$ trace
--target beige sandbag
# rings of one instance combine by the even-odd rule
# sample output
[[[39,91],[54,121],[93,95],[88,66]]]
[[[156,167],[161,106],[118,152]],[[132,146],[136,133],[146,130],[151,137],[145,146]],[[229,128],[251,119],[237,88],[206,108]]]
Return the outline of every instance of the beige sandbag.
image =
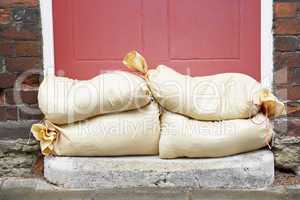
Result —
[[[92,79],[83,81],[75,80],[63,77],[50,76],[46,77],[40,86],[38,96],[39,107],[45,116],[45,119],[57,124],[61,124],[70,123],[78,121],[101,114],[132,110],[144,106],[150,102],[151,98],[149,90],[144,80],[141,78],[131,73],[119,71],[98,75]]]
[[[273,131],[267,117],[260,113],[251,119],[243,119],[227,120],[216,122],[211,122],[194,120],[179,114],[166,111],[161,115],[161,135],[159,145],[159,154],[160,158],[194,157],[219,157],[231,155],[258,149],[267,145],[271,139]]]
[[[160,65],[155,69],[147,71],[148,67],[142,56],[135,51],[132,51],[124,58],[123,63],[129,67],[143,73],[150,89],[154,97],[159,103],[163,107],[170,111],[188,116],[200,120],[218,120],[231,119],[248,118],[255,115],[261,110],[270,117],[281,115],[285,112],[283,103],[278,101],[276,97],[267,89],[263,88],[261,84],[251,77],[247,75],[238,73],[226,73],[209,76],[194,77],[183,75],[164,65]]]
[[[67,125],[58,126],[46,120],[43,124],[34,124],[31,130],[35,138],[40,142],[41,150],[44,155],[82,156],[106,156],[129,155],[145,155],[158,154],[158,147],[160,128],[158,105],[153,102],[148,105],[140,109],[120,113],[108,114],[91,118],[87,120]]]

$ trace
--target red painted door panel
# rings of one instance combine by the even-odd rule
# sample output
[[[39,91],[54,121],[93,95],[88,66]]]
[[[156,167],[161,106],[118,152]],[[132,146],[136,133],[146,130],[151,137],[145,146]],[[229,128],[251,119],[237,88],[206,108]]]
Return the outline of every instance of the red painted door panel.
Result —
[[[137,0],[53,0],[54,37],[55,53],[55,73],[79,79],[86,79],[108,70],[125,69],[121,62],[126,53],[132,50],[138,50],[147,60],[150,66],[155,68],[157,64],[165,64],[183,73],[189,73],[193,75],[206,75],[225,72],[239,72],[248,74],[260,81],[260,0]]]

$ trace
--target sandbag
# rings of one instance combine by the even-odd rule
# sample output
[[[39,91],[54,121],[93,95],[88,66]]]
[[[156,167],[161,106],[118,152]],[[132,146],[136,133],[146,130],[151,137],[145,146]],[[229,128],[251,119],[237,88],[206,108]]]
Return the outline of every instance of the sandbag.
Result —
[[[44,155],[78,156],[115,156],[120,155],[147,155],[158,154],[158,147],[160,128],[158,105],[153,102],[148,105],[140,109],[119,113],[107,114],[91,118],[87,120],[71,124],[59,126],[52,123],[46,120],[41,124],[33,124],[31,131],[36,139],[40,142],[41,150]]]
[[[179,114],[166,111],[161,115],[161,135],[159,145],[159,154],[160,158],[194,157],[219,157],[237,154],[240,153],[255,150],[266,146],[271,139],[273,134],[272,127],[267,117],[260,113],[250,119],[243,119],[227,120],[216,122],[211,122],[194,120]]]
[[[192,77],[187,75],[183,75],[164,65],[160,65],[155,69],[149,70],[146,62],[142,56],[135,51],[132,51],[124,58],[123,63],[131,69],[134,69],[144,75],[152,94],[162,107],[172,112],[179,113],[192,118],[200,120],[220,120],[233,119],[248,118],[255,115],[260,111],[264,112],[268,117],[274,117],[285,113],[284,104],[278,101],[276,97],[267,89],[263,88],[261,84],[251,77],[247,75],[239,73],[226,73],[208,76],[196,77]]]
[[[93,78],[94,79],[80,81],[63,77],[49,76],[44,79],[39,88],[38,99],[39,107],[47,120],[56,124],[63,124],[70,123],[86,119],[97,115],[124,111],[136,109],[144,106],[150,102],[151,98],[150,92],[144,80],[141,78],[131,73],[119,71],[102,74]]]

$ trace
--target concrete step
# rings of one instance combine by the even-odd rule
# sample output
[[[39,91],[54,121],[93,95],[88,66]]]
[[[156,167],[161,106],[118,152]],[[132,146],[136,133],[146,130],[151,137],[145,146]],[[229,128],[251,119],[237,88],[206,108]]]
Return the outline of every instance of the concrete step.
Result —
[[[164,160],[160,159],[156,156],[104,157],[45,157],[45,165],[44,174],[46,179],[50,182],[64,188],[96,189],[111,188],[155,187],[207,188],[217,188],[221,187],[230,188],[259,188],[268,186],[272,184],[274,179],[274,158],[272,152],[267,150],[260,150],[253,152],[221,158],[197,159],[180,159]]]

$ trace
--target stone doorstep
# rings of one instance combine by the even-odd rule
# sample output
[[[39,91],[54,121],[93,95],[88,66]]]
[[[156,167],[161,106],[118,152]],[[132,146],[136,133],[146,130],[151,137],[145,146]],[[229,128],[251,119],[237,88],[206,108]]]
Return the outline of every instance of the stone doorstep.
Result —
[[[263,188],[271,185],[274,180],[274,157],[272,152],[267,150],[260,150],[253,152],[221,158],[199,159],[177,159],[163,160],[155,156],[104,157],[46,157],[44,162],[44,174],[46,179],[51,183],[64,188],[85,189],[122,188],[136,188],[140,187],[153,188],[205,188]]]

